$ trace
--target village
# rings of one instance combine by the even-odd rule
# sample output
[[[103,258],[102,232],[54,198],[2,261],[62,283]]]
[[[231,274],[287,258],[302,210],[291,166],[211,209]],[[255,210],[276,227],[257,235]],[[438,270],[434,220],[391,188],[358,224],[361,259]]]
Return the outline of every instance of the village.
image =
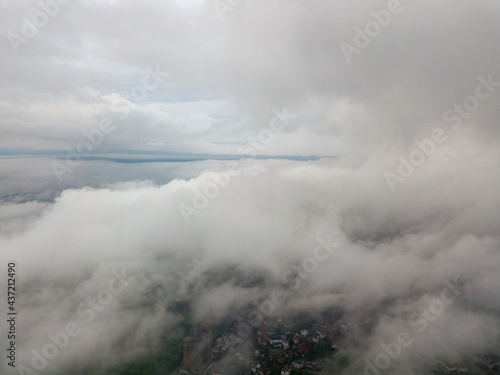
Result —
[[[322,371],[325,357],[333,358],[337,360],[339,367],[346,367],[349,362],[345,345],[348,334],[347,325],[334,314],[324,314],[301,324],[291,323],[281,317],[266,320],[258,327],[249,332],[246,339],[237,338],[238,322],[222,333],[211,343],[211,329],[206,327],[197,327],[194,331],[194,335],[184,338],[183,365],[179,372],[180,374],[211,375],[286,375],[303,374]]]
[[[182,367],[170,375],[300,375],[324,373],[329,374],[340,374],[351,362],[349,355],[349,346],[360,344],[353,337],[348,325],[343,321],[341,313],[324,313],[313,318],[294,320],[281,317],[268,318],[260,326],[253,328],[244,335],[238,332],[241,327],[238,320],[220,330],[214,340],[212,329],[206,326],[196,326],[193,330],[193,335],[184,337]],[[491,354],[477,357],[465,367],[463,363],[439,361],[431,365],[425,375],[488,374],[499,374],[500,356]]]

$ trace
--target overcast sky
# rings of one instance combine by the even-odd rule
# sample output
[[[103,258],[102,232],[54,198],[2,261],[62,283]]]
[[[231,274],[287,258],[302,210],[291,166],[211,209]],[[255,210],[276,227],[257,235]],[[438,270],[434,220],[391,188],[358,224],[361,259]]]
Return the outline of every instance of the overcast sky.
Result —
[[[45,373],[68,370],[75,375],[96,361],[105,367],[152,352],[163,330],[174,332],[182,317],[167,309],[176,298],[191,298],[193,319],[225,319],[237,308],[267,298],[273,287],[283,287],[282,274],[314,253],[318,238],[330,238],[341,246],[295,291],[288,291],[280,312],[312,311],[339,305],[348,311],[350,326],[362,343],[348,371],[355,373],[380,352],[380,342],[394,341],[401,330],[411,331],[410,316],[440,296],[447,280],[459,280],[460,296],[392,363],[387,373],[410,373],[441,358],[452,360],[499,349],[500,277],[500,172],[500,5],[497,1],[259,0],[226,1],[200,0],[83,0],[59,1],[4,0],[0,2],[0,250],[2,262],[17,260],[20,310],[18,363],[32,368],[33,348],[41,352],[49,337],[74,320],[83,330],[57,357],[49,361]],[[129,284],[90,322],[84,321],[77,307],[97,294],[124,268]],[[212,275],[228,274],[228,268],[249,278],[262,275],[265,285],[246,287],[234,275],[215,283]],[[8,327],[2,316],[2,333]],[[2,289],[2,307],[7,299]]]

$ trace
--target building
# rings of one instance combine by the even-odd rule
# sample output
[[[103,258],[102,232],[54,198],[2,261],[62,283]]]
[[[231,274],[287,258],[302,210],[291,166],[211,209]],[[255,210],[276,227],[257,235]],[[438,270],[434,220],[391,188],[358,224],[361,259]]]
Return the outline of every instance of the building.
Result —
[[[313,327],[313,332],[320,337],[320,339],[324,338],[327,334],[327,332],[328,328],[324,325],[319,324],[315,323]]]
[[[281,347],[283,343],[283,341],[281,337],[271,337],[269,340],[270,345],[274,346],[275,347]]]
[[[202,343],[202,353],[203,361],[206,365],[212,361],[212,331],[210,328],[202,327],[198,327],[194,329],[194,334]]]
[[[183,343],[183,368],[191,373],[200,373],[203,369],[203,364],[202,343],[200,340],[194,337],[185,337]]]
[[[193,336],[185,337],[183,343],[183,369],[195,374],[201,373],[206,366],[212,361],[212,332],[210,328],[195,327]]]
[[[308,353],[308,349],[305,343],[302,343],[299,347],[299,349],[300,353],[304,354]]]

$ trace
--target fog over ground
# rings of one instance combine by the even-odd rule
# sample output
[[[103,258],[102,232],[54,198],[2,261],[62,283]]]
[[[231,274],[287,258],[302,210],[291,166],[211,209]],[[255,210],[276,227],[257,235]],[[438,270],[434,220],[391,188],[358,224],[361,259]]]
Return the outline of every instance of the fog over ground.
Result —
[[[52,335],[77,328],[78,332],[39,374],[82,373],[90,364],[108,367],[155,353],[164,334],[181,339],[184,316],[173,308],[181,301],[191,301],[190,317],[194,322],[231,320],[239,308],[263,303],[278,288],[285,295],[272,314],[316,313],[335,306],[345,310],[345,320],[357,344],[345,374],[359,374],[382,350],[380,344],[396,341],[401,332],[409,332],[412,340],[384,373],[415,374],[438,360],[465,360],[474,355],[500,351],[500,168],[500,50],[500,4],[495,1],[394,1],[246,0],[222,7],[212,0],[133,1],[129,0],[76,0],[51,8],[54,15],[29,39],[22,33],[41,6],[37,1],[4,0],[0,5],[0,245],[2,286],[7,284],[7,262],[17,261],[17,370],[7,366],[5,355],[0,359],[1,374],[20,374],[19,365],[33,370],[33,350],[41,353]],[[363,47],[359,35],[383,13],[387,25],[379,26]],[[0,289],[2,343],[6,342],[7,290]],[[88,154],[75,154],[87,133],[96,135]],[[334,244],[321,255],[317,249],[320,243]]]

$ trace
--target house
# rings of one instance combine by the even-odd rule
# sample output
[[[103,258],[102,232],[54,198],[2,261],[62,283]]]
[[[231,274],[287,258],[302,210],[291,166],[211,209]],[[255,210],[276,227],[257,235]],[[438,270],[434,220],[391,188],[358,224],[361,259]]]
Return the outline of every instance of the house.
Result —
[[[283,348],[287,349],[288,347],[289,349],[289,344],[287,339],[285,335],[282,335],[281,337]]]
[[[292,366],[297,369],[302,369],[304,366],[304,361],[302,360],[297,360],[292,363]]]
[[[271,345],[275,346],[273,347],[278,347],[282,345],[283,343],[283,341],[281,337],[271,337],[269,341]]]
[[[307,330],[301,330],[301,336],[307,336],[309,333]]]
[[[315,361],[308,362],[305,364],[306,370],[311,371],[319,371],[322,369],[322,365],[321,360],[313,360]]]
[[[320,337],[320,339],[324,338],[326,336],[327,332],[327,327],[324,325],[316,323],[313,327],[313,332]]]
[[[293,341],[294,345],[298,345],[300,341],[299,336],[295,336],[293,339]]]
[[[261,364],[256,362],[255,362],[253,363],[252,364],[251,368],[252,372],[256,373],[255,372],[261,367]]]
[[[264,346],[268,345],[267,344],[267,341],[264,339],[259,339],[258,341],[259,345]]]
[[[308,353],[308,351],[307,347],[305,343],[302,343],[299,348],[300,353],[304,354],[307,353]]]
[[[281,370],[281,375],[290,375],[290,371],[291,372],[289,367],[288,366],[284,366]]]

